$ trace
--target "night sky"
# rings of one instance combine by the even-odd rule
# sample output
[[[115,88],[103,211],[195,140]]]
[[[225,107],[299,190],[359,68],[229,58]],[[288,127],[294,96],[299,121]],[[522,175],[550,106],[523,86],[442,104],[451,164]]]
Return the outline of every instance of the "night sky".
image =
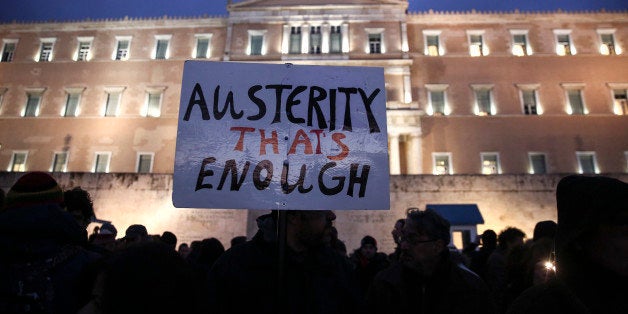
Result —
[[[60,21],[104,18],[141,17],[181,16],[226,15],[226,0],[16,0],[0,0],[0,22],[23,21],[37,21],[56,20]],[[628,1],[624,0],[492,0],[440,0],[434,1],[410,0],[410,11],[414,12],[432,9],[436,11],[467,11],[473,9],[481,11],[510,11],[516,9],[523,11],[553,11],[559,9],[566,11],[597,10],[604,8],[609,11],[628,11]]]

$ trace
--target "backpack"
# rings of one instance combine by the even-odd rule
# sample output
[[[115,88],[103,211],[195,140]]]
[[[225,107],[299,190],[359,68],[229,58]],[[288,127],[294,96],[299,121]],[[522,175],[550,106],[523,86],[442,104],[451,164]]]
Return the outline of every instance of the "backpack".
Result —
[[[2,280],[0,283],[0,313],[12,314],[27,313],[47,314],[55,312],[54,306],[55,294],[53,280],[54,273],[58,266],[64,263],[78,252],[78,247],[66,246],[54,257],[39,261],[13,264],[3,264],[0,272]]]

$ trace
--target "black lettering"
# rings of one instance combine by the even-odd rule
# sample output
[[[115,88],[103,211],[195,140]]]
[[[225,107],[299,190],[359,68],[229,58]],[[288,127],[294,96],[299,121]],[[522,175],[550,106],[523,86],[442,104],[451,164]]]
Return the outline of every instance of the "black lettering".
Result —
[[[242,176],[238,179],[238,172],[237,165],[235,159],[227,160],[217,190],[222,190],[228,174],[230,171],[231,175],[231,182],[230,191],[239,191],[245,178],[249,168],[251,162],[246,161],[242,172]]]
[[[353,188],[356,183],[360,185],[359,194],[360,198],[364,197],[365,193],[368,176],[370,169],[370,165],[364,165],[362,169],[363,169],[361,174],[358,178],[357,173],[359,164],[353,162],[350,167],[349,184],[348,188],[347,195],[353,196]]]
[[[312,114],[315,109],[319,128],[323,129],[327,128],[327,124],[325,120],[325,117],[320,107],[318,102],[323,100],[327,98],[327,94],[326,90],[318,86],[311,86],[310,88],[308,106],[308,121],[307,126],[312,126]],[[317,97],[314,93],[318,93]]]
[[[254,186],[259,190],[263,190],[267,188],[270,184],[272,179],[273,173],[273,165],[271,161],[267,160],[261,160],[256,166],[253,173],[253,178]],[[266,175],[263,181],[260,180],[261,170],[266,170]]]
[[[329,103],[329,111],[330,115],[329,122],[329,131],[333,131],[335,130],[336,110],[336,89],[330,89],[329,98],[330,98]]]
[[[298,185],[298,191],[303,194],[303,193],[307,193],[313,189],[313,186],[311,185],[307,188],[303,188],[304,181],[306,174],[306,165],[304,164],[301,166],[299,178],[295,184],[291,185],[288,182],[289,168],[289,164],[286,160],[283,164],[283,168],[282,172],[281,181],[282,190],[284,194],[290,194]]]
[[[300,93],[306,90],[308,88],[305,86],[297,86],[289,95],[287,99],[286,106],[286,113],[289,121],[296,124],[301,124],[305,122],[305,118],[295,118],[292,111],[292,107],[297,105],[300,104],[300,100],[296,99],[297,100],[293,99]]]
[[[329,162],[322,167],[319,173],[318,180],[319,184],[319,188],[322,193],[326,195],[333,195],[337,194],[342,191],[344,185],[345,177],[340,177],[338,176],[332,177],[332,180],[338,181],[338,183],[335,187],[329,188],[324,184],[323,177],[327,169],[337,166],[335,162]]]
[[[197,180],[195,191],[197,191],[204,188],[208,189],[212,189],[212,185],[210,184],[203,184],[204,177],[213,176],[213,171],[211,170],[205,170],[205,166],[216,161],[217,160],[213,157],[209,157],[204,159],[203,159]]]
[[[254,95],[254,94],[262,89],[262,85],[256,85],[249,88],[248,93],[249,99],[258,106],[258,114],[254,116],[250,116],[246,119],[253,121],[258,120],[264,117],[266,113],[266,106],[263,100]]]
[[[345,98],[346,100],[345,105],[345,109],[343,126],[343,130],[346,131],[352,131],[351,112],[351,108],[350,102],[351,94],[356,94],[357,92],[357,88],[338,88],[338,91],[345,94]]]
[[[266,85],[265,88],[268,89],[275,89],[276,97],[276,102],[275,115],[273,121],[270,123],[277,123],[281,122],[281,109],[282,91],[285,89],[292,89],[292,85],[281,85],[274,84],[270,85]]]
[[[374,116],[371,109],[371,105],[373,101],[377,95],[380,91],[380,89],[379,88],[375,89],[371,95],[367,97],[364,91],[360,88],[361,89],[358,89],[364,104],[366,110],[368,122],[369,124],[370,133],[380,133],[380,129]]]
[[[216,119],[219,120],[223,118],[229,108],[231,116],[235,121],[243,116],[243,110],[238,113],[235,112],[233,96],[233,92],[229,91],[222,110],[219,110],[218,105],[219,101],[220,87],[219,85],[215,88],[214,95],[214,99],[213,112]]]
[[[193,109],[194,105],[199,105],[201,112],[203,120],[209,120],[210,118],[209,112],[206,103],[205,99],[203,95],[202,89],[199,83],[196,83],[191,94],[185,114],[183,120],[188,121],[190,117],[192,109]],[[200,98],[197,98],[197,94],[198,96]]]

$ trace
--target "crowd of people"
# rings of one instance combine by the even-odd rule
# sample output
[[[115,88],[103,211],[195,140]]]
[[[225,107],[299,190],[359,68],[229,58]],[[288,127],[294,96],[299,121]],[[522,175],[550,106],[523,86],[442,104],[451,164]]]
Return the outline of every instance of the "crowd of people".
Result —
[[[6,194],[0,190],[0,313],[250,313],[510,313],[625,313],[628,305],[628,183],[608,177],[573,175],[561,179],[556,190],[558,222],[542,220],[536,224],[532,238],[527,240],[524,231],[511,226],[498,232],[486,229],[476,241],[459,250],[451,246],[450,223],[433,210],[408,209],[406,216],[396,221],[390,233],[397,247],[390,255],[378,252],[378,240],[368,234],[363,237],[358,248],[349,254],[333,223],[336,217],[333,211],[273,211],[257,219],[258,231],[251,239],[241,236],[232,239],[228,251],[216,237],[190,243],[178,243],[175,233],[167,231],[152,236],[142,224],[130,225],[120,237],[113,223],[103,222],[88,235],[87,226],[96,219],[90,194],[79,187],[64,191],[49,174],[41,172],[30,172],[21,177]]]

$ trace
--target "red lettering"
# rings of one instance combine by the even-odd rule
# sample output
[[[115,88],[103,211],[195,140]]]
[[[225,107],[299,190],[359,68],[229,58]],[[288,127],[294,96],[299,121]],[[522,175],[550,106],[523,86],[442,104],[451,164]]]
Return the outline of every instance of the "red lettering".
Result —
[[[246,127],[232,127],[231,126],[230,131],[239,131],[240,133],[239,139],[234,149],[236,151],[243,151],[244,141],[244,137],[246,132],[254,132],[256,128]]]
[[[347,137],[342,133],[335,133],[333,134],[332,135],[332,140],[338,144],[342,150],[338,155],[334,156],[327,156],[327,158],[331,160],[338,161],[343,159],[347,157],[349,153],[349,147],[342,142],[341,140]]]

